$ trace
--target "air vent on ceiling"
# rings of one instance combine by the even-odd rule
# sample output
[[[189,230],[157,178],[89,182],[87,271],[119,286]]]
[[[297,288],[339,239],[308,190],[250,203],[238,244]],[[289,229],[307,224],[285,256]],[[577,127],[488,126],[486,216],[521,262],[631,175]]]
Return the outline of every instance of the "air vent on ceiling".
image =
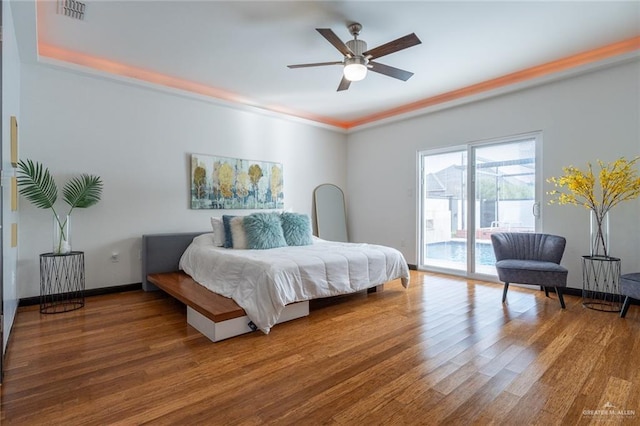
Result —
[[[76,0],[58,0],[57,5],[57,13],[63,15],[67,16],[74,19],[83,20],[84,18],[86,3],[81,2]]]

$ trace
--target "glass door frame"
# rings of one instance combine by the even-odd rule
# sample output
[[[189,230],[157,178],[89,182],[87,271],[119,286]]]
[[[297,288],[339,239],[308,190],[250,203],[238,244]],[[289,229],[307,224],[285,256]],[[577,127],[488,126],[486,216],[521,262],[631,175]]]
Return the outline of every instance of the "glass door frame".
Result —
[[[416,252],[418,256],[417,269],[427,271],[452,275],[463,276],[469,278],[498,282],[497,276],[484,274],[475,272],[476,222],[475,204],[476,200],[476,170],[475,165],[477,148],[508,143],[513,143],[526,140],[534,140],[535,146],[535,183],[533,212],[535,232],[539,232],[543,229],[542,218],[543,205],[542,152],[543,141],[542,136],[542,130],[525,133],[467,143],[460,145],[423,150],[417,152],[417,218],[418,236],[417,240],[418,246]],[[463,151],[467,152],[466,218],[467,227],[466,232],[467,247],[466,270],[460,270],[423,264],[425,246],[424,227],[424,201],[426,197],[426,191],[423,174],[424,156],[435,155]]]

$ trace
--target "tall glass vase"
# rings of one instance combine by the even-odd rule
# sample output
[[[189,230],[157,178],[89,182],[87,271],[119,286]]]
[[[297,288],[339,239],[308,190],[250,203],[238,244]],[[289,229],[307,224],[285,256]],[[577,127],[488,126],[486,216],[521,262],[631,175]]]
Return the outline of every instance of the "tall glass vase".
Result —
[[[621,268],[621,259],[612,256],[609,240],[609,226],[610,218],[608,212],[599,218],[592,210],[590,218],[591,227],[591,256],[583,256],[582,266],[583,276],[583,289],[582,294],[583,306],[597,310],[611,312],[620,312],[622,305],[622,298],[619,287]]]
[[[52,252],[55,254],[67,254],[71,252],[70,225],[70,215],[53,215],[53,248]]]
[[[592,209],[590,212],[590,252],[591,256],[603,257],[605,258],[610,256],[609,233],[609,212],[606,213],[599,219]]]

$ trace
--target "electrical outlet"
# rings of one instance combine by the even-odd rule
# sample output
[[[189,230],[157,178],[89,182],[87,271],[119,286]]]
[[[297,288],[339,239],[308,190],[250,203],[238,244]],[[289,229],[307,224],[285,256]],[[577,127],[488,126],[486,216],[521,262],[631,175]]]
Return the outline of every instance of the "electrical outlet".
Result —
[[[111,257],[111,261],[115,263],[115,262],[119,262],[119,253],[117,252],[112,252]]]

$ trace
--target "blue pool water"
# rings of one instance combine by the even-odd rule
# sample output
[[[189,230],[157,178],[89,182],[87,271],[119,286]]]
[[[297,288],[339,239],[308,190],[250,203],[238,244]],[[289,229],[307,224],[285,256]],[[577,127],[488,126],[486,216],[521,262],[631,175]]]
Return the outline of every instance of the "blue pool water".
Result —
[[[439,259],[462,263],[466,263],[466,243],[463,241],[450,241],[446,242],[432,243],[426,245],[426,257],[429,259]],[[476,243],[476,258],[479,259],[479,265],[494,265],[496,261],[492,245],[485,243]]]

